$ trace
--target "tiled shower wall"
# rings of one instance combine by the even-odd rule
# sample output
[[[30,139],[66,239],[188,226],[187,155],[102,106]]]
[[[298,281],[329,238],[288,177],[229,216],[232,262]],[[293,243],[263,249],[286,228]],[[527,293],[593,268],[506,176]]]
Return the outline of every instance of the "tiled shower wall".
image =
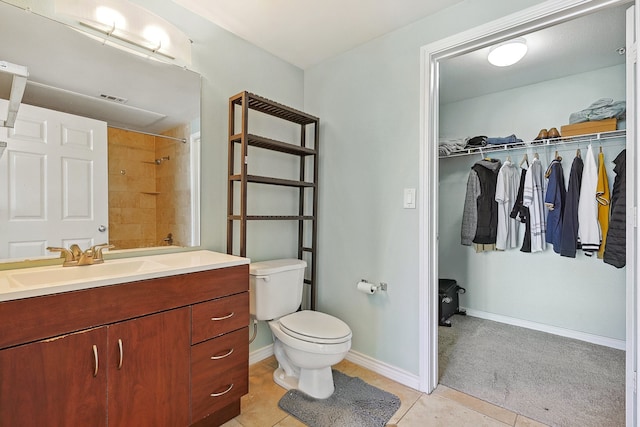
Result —
[[[124,249],[173,245],[190,245],[190,165],[189,144],[176,141],[109,127],[108,131],[109,189],[109,241],[119,249]],[[172,130],[166,134],[179,137],[190,134],[187,127]],[[157,164],[155,159],[170,158]],[[172,236],[172,241],[165,240],[170,232]]]

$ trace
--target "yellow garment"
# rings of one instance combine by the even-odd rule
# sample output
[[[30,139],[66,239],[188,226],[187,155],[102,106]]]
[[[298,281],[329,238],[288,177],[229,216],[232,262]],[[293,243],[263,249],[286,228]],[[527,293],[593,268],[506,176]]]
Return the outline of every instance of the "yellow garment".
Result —
[[[604,155],[601,151],[598,157],[599,161],[598,172],[598,179],[597,184],[596,197],[598,204],[598,219],[601,231],[601,242],[597,257],[602,259],[603,257],[609,224],[610,206],[610,194],[608,180],[604,160]]]

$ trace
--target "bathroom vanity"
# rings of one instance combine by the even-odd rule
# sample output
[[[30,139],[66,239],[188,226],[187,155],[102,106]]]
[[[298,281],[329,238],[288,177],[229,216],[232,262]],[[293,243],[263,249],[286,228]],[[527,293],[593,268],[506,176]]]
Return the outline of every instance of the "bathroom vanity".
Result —
[[[42,267],[0,272],[0,425],[41,426],[83,425],[90,426],[218,426],[240,413],[240,398],[248,392],[249,259],[206,251],[196,251],[107,261],[102,265],[82,267]]]

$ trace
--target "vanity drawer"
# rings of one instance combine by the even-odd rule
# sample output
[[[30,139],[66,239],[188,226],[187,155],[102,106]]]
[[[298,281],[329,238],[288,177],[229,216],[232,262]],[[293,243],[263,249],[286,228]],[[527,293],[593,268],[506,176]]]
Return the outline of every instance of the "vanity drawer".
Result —
[[[191,386],[192,408],[192,423],[228,405],[248,392],[248,359],[249,339],[247,330],[244,328],[204,342],[191,347],[191,362],[192,382]]]
[[[249,296],[248,292],[244,292],[238,294],[194,305],[192,308],[192,334],[191,343],[193,344],[245,327],[249,325]]]

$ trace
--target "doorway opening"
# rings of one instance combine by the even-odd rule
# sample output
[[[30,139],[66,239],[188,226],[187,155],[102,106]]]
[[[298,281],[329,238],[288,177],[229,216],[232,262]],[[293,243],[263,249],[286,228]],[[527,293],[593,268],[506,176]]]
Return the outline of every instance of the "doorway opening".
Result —
[[[540,289],[512,286],[495,276],[478,285],[473,274],[495,271],[503,263],[513,266],[536,255],[514,252],[474,254],[472,249],[460,247],[460,222],[456,222],[449,209],[462,213],[462,209],[452,208],[457,204],[462,206],[467,178],[471,165],[487,153],[476,153],[440,161],[437,148],[440,137],[472,137],[476,134],[447,134],[451,129],[471,131],[481,125],[490,136],[506,136],[513,133],[524,141],[532,141],[543,127],[559,127],[568,123],[570,103],[564,98],[545,97],[543,93],[554,85],[565,89],[569,83],[566,76],[549,77],[528,85],[529,91],[535,85],[541,99],[536,99],[536,92],[530,92],[528,97],[518,85],[499,91],[480,75],[474,84],[486,87],[490,90],[469,99],[448,100],[447,78],[454,75],[453,65],[464,56],[479,55],[491,45],[511,38],[534,35],[589,18],[594,12],[612,13],[611,5],[621,10],[629,2],[590,2],[587,6],[574,0],[555,7],[549,2],[423,48],[423,86],[425,96],[422,103],[421,201],[423,201],[420,232],[421,268],[420,304],[424,327],[421,336],[421,378],[423,390],[432,391],[438,383],[438,279],[460,273],[460,265],[468,266],[469,272],[463,272],[459,284],[468,290],[462,301],[476,308],[469,313],[480,317],[498,313],[494,320],[508,323],[518,319],[527,328],[550,326],[546,332],[562,335],[567,331],[587,332],[574,338],[591,340],[599,335],[608,338],[598,344],[626,348],[627,417],[636,412],[629,377],[635,369],[635,295],[633,289],[635,265],[628,265],[622,272],[608,266],[615,278],[609,286],[616,289],[615,303],[619,316],[615,320],[609,319],[609,327],[571,323],[569,313],[559,313],[561,318],[554,318],[554,305],[564,301],[568,304],[583,303],[588,314],[589,304],[602,303],[602,296],[589,302],[571,292],[571,286],[542,294]],[[607,267],[593,265],[596,261],[562,259],[548,248],[549,253],[537,257],[528,271],[557,272],[564,270],[566,274],[584,267],[601,275],[599,280],[588,272],[595,287],[594,292],[601,292]],[[506,113],[492,115],[484,113],[480,101],[492,97],[497,103],[500,98],[495,92],[500,92],[503,104],[526,106],[537,114],[528,114],[541,119],[515,120]],[[625,99],[625,65],[615,64],[577,73],[584,84],[589,77],[584,73],[617,74],[618,89],[608,88],[614,97]],[[523,153],[529,152],[529,158],[537,151],[546,167],[558,147],[549,147],[530,148],[494,155],[504,160],[509,156],[519,163]],[[625,146],[624,138],[618,138],[616,143],[607,143],[605,155],[610,163]],[[597,92],[582,91],[574,101],[588,106]],[[563,145],[568,179],[571,160],[577,148]],[[528,304],[501,310],[497,306],[508,304],[515,299],[529,298]],[[548,69],[563,67],[550,52]],[[483,124],[466,119],[470,114],[486,118]],[[628,259],[634,259],[635,244],[628,244]],[[559,108],[568,109],[563,122],[558,117]],[[447,179],[446,192],[439,189],[444,175]],[[578,148],[586,155],[588,141]],[[503,84],[510,79],[502,74],[499,83]],[[624,41],[624,26],[617,26],[619,30]],[[545,305],[551,307],[547,313],[539,309]],[[537,105],[547,106],[544,111],[536,110]],[[545,88],[543,81],[555,83]],[[615,177],[611,172],[609,178],[612,184]],[[627,156],[636,155],[627,149]],[[574,56],[569,61],[578,62]],[[469,68],[461,67],[469,74]],[[495,123],[489,120],[497,116]],[[579,96],[588,97],[580,101]]]

